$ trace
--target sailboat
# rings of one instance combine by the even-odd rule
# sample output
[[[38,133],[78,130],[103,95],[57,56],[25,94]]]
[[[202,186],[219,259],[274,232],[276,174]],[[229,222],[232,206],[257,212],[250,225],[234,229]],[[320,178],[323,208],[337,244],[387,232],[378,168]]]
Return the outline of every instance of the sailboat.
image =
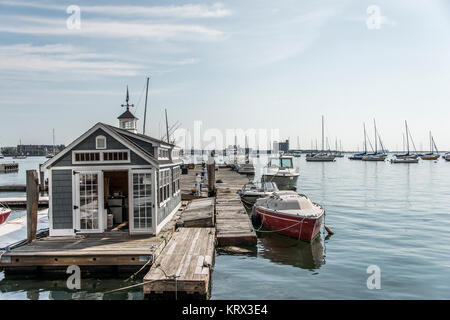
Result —
[[[428,153],[420,155],[420,156],[422,159],[423,160],[437,160],[440,156],[438,152],[438,150],[434,141],[434,139],[430,130],[429,134],[430,140],[430,153]],[[437,152],[435,153],[434,154],[434,149]]]
[[[410,132],[407,123],[406,119],[405,122],[405,126],[406,142],[407,152],[403,154],[396,154],[394,155],[396,159],[400,159],[404,158],[411,159],[416,159],[418,158],[418,154],[417,153],[415,154],[410,153],[409,148],[409,139],[410,141],[410,138],[414,148],[415,150],[415,146]]]
[[[418,163],[419,160],[417,154],[410,154],[409,147],[409,132],[406,120],[405,121],[406,138],[406,142],[407,152],[404,154],[399,154],[393,155],[396,157],[392,159],[390,159],[391,164],[392,163]]]
[[[363,162],[364,161],[383,161],[386,159],[387,155],[385,152],[381,139],[377,131],[375,119],[374,120],[374,134],[375,146],[374,153],[368,154],[362,157]],[[380,142],[380,144],[382,148],[381,152],[378,152],[377,145],[378,139]]]
[[[55,154],[55,139],[54,128],[53,131],[53,153],[48,154],[47,153],[46,158],[53,158]]]
[[[367,141],[366,132],[365,123],[363,123],[364,133],[364,152],[360,153],[357,153],[350,157],[348,158],[351,160],[362,160],[362,159],[366,154],[367,156]]]
[[[320,153],[314,154],[310,154],[306,156],[306,161],[311,162],[331,162],[335,161],[335,155],[328,153],[324,152],[324,118],[322,114],[322,150]]]

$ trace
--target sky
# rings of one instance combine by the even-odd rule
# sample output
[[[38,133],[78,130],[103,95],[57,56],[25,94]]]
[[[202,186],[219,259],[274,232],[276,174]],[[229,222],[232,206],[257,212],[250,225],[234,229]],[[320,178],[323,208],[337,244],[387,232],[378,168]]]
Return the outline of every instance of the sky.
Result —
[[[364,122],[370,138],[373,139],[373,118],[386,149],[402,150],[402,136],[406,119],[417,149],[428,149],[430,129],[439,150],[450,150],[450,136],[447,132],[450,118],[450,3],[444,0],[348,1],[294,0],[166,1],[23,1],[0,0],[0,115],[1,119],[0,146],[23,144],[51,144],[53,127],[57,144],[68,144],[98,122],[117,125],[117,116],[121,115],[127,86],[141,130],[143,122],[146,78],[150,76],[146,133],[159,138],[165,129],[164,109],[167,109],[170,125],[180,126],[194,136],[195,123],[201,122],[200,138],[213,132],[260,130],[276,132],[279,140],[290,138],[292,147],[309,148],[316,140],[321,141],[321,116],[325,116],[325,135],[333,146],[337,139],[347,151],[362,148]]]

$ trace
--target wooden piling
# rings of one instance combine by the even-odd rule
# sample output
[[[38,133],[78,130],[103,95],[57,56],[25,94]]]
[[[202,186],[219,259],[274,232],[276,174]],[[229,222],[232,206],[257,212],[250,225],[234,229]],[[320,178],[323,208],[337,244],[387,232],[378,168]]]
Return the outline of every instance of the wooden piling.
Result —
[[[37,216],[39,197],[39,183],[38,176],[36,170],[26,170],[26,182],[27,204],[27,239],[29,243],[36,239],[37,225]]]
[[[41,168],[42,164],[40,164],[39,167],[40,183],[40,191],[42,192],[46,190],[45,181],[45,176],[44,172]]]
[[[213,159],[212,163],[208,163],[207,166],[208,187],[208,196],[211,197],[215,196],[216,192],[215,179],[215,162]]]

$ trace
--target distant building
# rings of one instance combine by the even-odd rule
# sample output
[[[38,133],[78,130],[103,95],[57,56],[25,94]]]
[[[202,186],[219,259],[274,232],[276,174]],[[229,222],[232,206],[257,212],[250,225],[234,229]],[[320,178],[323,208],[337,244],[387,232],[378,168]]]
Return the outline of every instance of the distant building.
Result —
[[[289,140],[284,141],[286,142],[280,142],[274,141],[273,144],[273,150],[275,153],[279,152],[288,153],[289,151]]]

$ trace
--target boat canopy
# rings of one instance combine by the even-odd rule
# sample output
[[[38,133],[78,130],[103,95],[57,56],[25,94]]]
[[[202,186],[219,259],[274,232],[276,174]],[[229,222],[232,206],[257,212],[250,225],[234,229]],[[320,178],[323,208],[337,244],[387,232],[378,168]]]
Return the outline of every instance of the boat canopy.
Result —
[[[313,203],[307,196],[297,193],[293,191],[279,191],[274,193],[269,197],[265,199],[265,204],[257,203],[257,204],[272,210],[279,211],[288,214],[293,215],[297,215],[310,217],[314,217],[319,216],[323,213],[323,209],[319,206]]]
[[[270,167],[289,168],[293,168],[293,164],[292,157],[280,157],[278,158],[271,158],[269,161],[269,165]]]

